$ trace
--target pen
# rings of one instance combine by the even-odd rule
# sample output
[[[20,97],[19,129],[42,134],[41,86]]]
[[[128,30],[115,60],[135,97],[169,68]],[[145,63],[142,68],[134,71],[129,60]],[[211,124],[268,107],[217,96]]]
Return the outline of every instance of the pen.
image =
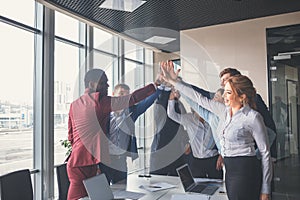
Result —
[[[150,185],[149,188],[162,188],[160,186],[156,186]]]

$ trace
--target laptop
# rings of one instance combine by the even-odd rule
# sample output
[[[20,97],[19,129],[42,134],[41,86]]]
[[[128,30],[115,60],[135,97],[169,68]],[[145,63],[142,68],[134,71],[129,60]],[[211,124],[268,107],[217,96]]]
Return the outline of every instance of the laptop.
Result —
[[[104,173],[92,177],[84,180],[83,179],[83,183],[85,187],[88,194],[90,200],[126,200],[124,199],[115,199],[112,191],[109,185],[106,177]]]
[[[203,183],[199,183],[195,182],[188,164],[185,164],[180,167],[176,169],[177,172],[182,184],[185,191],[185,192],[189,192],[198,193],[209,195],[213,195],[215,192],[219,187],[215,185],[211,185]]]

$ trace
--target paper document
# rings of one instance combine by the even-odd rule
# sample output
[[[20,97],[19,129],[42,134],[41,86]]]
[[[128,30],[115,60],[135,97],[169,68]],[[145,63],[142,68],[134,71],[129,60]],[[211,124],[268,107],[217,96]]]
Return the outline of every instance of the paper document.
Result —
[[[124,190],[117,190],[119,191],[115,191],[113,192],[114,198],[115,199],[131,199],[135,200],[139,199],[145,195],[144,193],[133,192]]]
[[[206,178],[194,178],[195,183],[196,182],[211,183],[223,183],[223,180],[222,179],[218,179]]]
[[[90,200],[90,198],[88,197],[83,197],[79,199],[77,200]]]
[[[139,187],[147,190],[151,192],[153,192],[167,189],[174,188],[177,186],[168,183],[162,182],[157,182],[159,183],[154,183],[147,185],[142,185]]]
[[[210,198],[210,196],[203,194],[173,194],[171,198],[171,200],[209,200]]]

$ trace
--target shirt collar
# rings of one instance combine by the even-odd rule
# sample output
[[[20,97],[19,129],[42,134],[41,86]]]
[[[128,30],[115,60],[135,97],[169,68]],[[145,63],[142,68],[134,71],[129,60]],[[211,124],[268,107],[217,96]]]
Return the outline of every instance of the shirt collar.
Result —
[[[250,111],[251,111],[251,107],[247,104],[244,106],[239,110],[236,112],[239,113],[240,112],[247,116]],[[231,107],[227,106],[227,112],[230,113],[230,108]]]
[[[247,116],[250,111],[251,111],[251,107],[247,104],[243,106],[238,112],[240,112]]]
[[[124,109],[118,114],[115,112],[111,112],[111,116],[122,116],[126,114],[127,112],[128,114],[129,109],[127,108],[125,109]]]

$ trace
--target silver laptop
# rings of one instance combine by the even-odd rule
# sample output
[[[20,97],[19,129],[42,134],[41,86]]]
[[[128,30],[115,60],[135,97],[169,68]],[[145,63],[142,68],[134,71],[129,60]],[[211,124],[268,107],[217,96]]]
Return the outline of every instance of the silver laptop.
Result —
[[[122,200],[120,199],[115,199],[112,191],[109,185],[106,177],[104,173],[92,177],[82,181],[84,182],[83,183],[89,196],[90,200]]]
[[[176,169],[179,177],[180,177],[181,182],[186,193],[187,192],[191,192],[204,194],[209,195],[213,195],[215,192],[219,187],[215,185],[211,185],[206,183],[199,183],[195,182],[188,164],[185,164],[180,167]]]

